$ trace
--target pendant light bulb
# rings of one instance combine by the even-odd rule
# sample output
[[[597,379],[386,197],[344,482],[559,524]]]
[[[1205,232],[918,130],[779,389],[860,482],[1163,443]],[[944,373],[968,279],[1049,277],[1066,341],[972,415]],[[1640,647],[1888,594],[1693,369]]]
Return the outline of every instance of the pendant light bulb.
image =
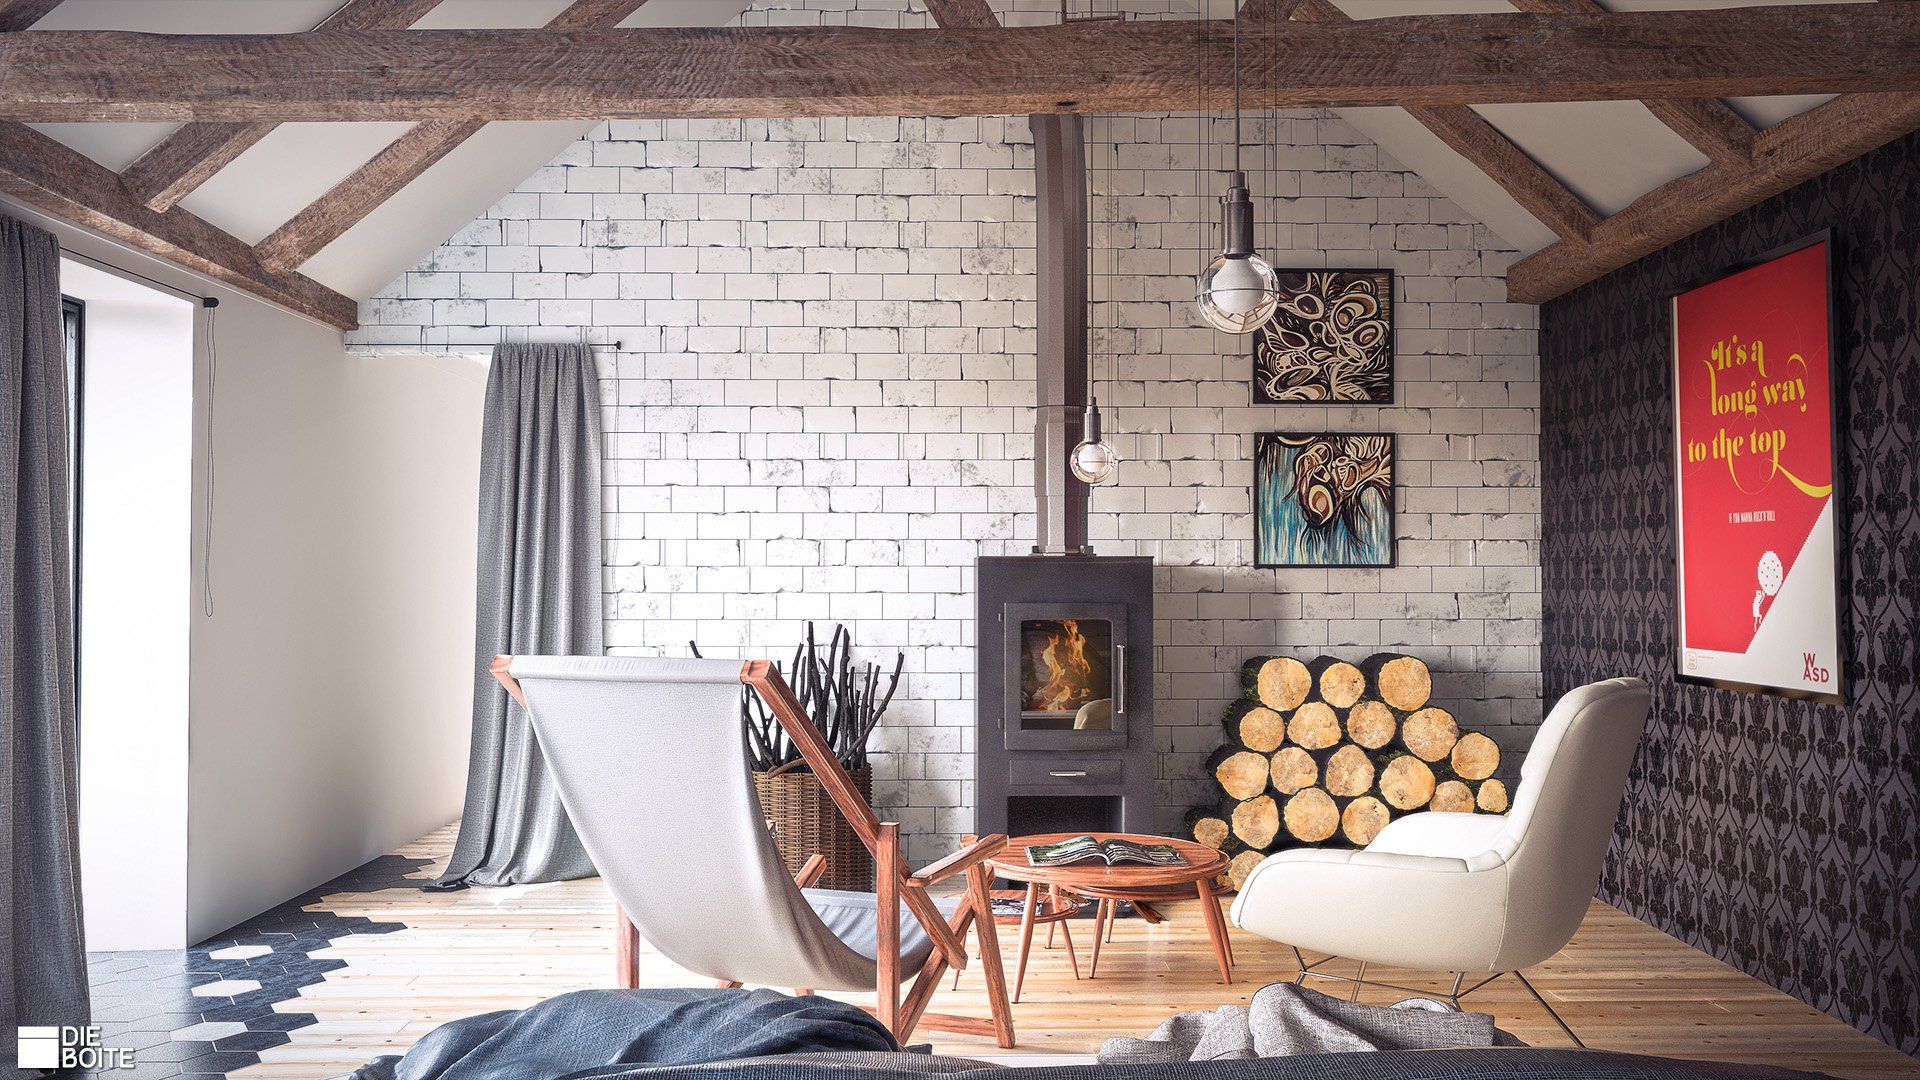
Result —
[[[1271,319],[1279,300],[1277,275],[1270,265],[1254,252],[1252,203],[1243,172],[1234,171],[1227,195],[1222,198],[1224,243],[1222,252],[1200,276],[1198,298],[1202,316],[1210,326],[1227,333],[1247,335]]]
[[[1077,478],[1088,485],[1101,485],[1115,478],[1120,458],[1114,447],[1103,438],[1097,403],[1090,402],[1084,410],[1082,438],[1070,455],[1070,469]]]

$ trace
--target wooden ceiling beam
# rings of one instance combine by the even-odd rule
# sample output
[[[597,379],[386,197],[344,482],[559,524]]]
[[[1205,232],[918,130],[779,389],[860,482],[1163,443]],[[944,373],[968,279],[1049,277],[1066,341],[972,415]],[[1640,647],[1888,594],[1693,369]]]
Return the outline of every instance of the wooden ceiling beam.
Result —
[[[1501,187],[1526,211],[1561,238],[1586,239],[1601,217],[1580,198],[1486,120],[1466,105],[1409,105],[1405,111]],[[1345,22],[1351,19],[1330,0],[1293,0],[1293,17],[1303,22]]]
[[[1654,116],[1712,161],[1745,162],[1751,160],[1758,128],[1725,103],[1715,98],[1699,99],[1652,99],[1642,102]]]
[[[1717,98],[1683,99],[1654,99],[1642,102],[1657,118],[1713,161],[1750,159],[1757,129],[1739,113]],[[1596,0],[1508,0],[1519,11],[1546,14],[1599,14],[1608,10]]]
[[[60,4],[63,0],[0,0],[0,32],[26,31]]]
[[[263,240],[254,250],[264,264],[282,273],[299,267],[483,128],[485,120],[463,119],[428,121],[416,125]],[[641,7],[647,0],[576,0],[547,23],[546,31],[610,29]]]
[[[1246,0],[1237,10],[1243,26],[1250,26],[1263,22],[1284,21],[1292,17],[1303,0]]]
[[[1602,219],[1598,213],[1497,129],[1467,106],[1415,106],[1408,106],[1405,111],[1501,187],[1523,208],[1561,238],[1586,239]]]
[[[1842,96],[1757,133],[1752,162],[1716,162],[1657,188],[1601,222],[1586,241],[1563,240],[1516,262],[1507,272],[1508,294],[1512,301],[1538,304],[1553,299],[1865,153],[1920,129],[1920,94]]]
[[[127,189],[151,209],[165,212],[278,127],[277,123],[191,122],[174,131],[125,168],[121,174]],[[313,29],[406,29],[439,4],[441,0],[350,0]]]
[[[1199,86],[1201,72],[1230,70],[1231,22],[1102,21],[1031,27],[895,30],[848,27],[604,30],[331,31],[292,35],[231,37],[28,31],[0,36],[0,118],[25,122],[210,120],[287,121],[474,119],[548,120],[664,116],[947,115],[1184,110],[1229,102],[1226,79]],[[1503,14],[1406,16],[1344,23],[1261,23],[1244,28],[1246,105],[1257,108],[1705,97],[1751,94],[1920,91],[1920,13],[1909,3],[1865,6],[1778,6],[1726,11],[1696,10],[1571,15]]]
[[[988,0],[926,0],[929,12],[940,27],[952,29],[982,29],[999,27],[1000,23]]]
[[[115,173],[49,136],[23,125],[0,122],[0,194],[343,330],[357,327],[358,302],[301,275],[278,273],[263,266],[246,243],[182,209],[157,214],[127,192]]]
[[[266,266],[283,271],[300,266],[485,126],[485,121],[457,120],[426,121],[413,127],[257,245],[258,256]]]

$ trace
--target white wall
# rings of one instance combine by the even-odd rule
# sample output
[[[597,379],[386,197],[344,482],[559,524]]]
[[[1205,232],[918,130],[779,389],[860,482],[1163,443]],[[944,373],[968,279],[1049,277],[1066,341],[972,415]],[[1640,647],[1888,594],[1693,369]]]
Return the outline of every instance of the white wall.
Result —
[[[337,332],[29,210],[6,205],[0,211],[53,228],[69,248],[222,301],[211,343],[202,328],[194,359],[189,687],[187,857],[187,938],[198,941],[457,818],[464,780],[473,678],[474,574],[479,423],[485,373],[470,362],[417,357],[374,361],[348,355]],[[207,411],[213,407],[212,615],[200,607],[207,500]],[[208,378],[217,352],[217,384]]]
[[[1026,553],[1033,538],[1034,205],[1031,138],[1024,117],[616,121],[576,144],[363,308],[358,340],[399,344],[488,342],[504,334],[622,341],[601,363],[606,414],[607,643],[612,651],[682,655],[692,638],[710,655],[788,656],[805,620],[848,623],[867,658],[907,653],[907,678],[877,736],[875,798],[904,824],[915,859],[932,858],[972,827],[973,562],[978,555]],[[1191,116],[1094,118],[1094,333],[1109,431],[1125,459],[1117,483],[1094,493],[1090,530],[1100,553],[1155,556],[1160,826],[1176,829],[1181,808],[1214,797],[1202,771],[1245,655],[1411,651],[1434,664],[1441,701],[1516,751],[1540,719],[1536,309],[1503,302],[1510,250],[1346,123],[1326,114],[1290,113],[1248,121],[1265,251],[1287,266],[1392,267],[1397,273],[1397,397],[1392,407],[1250,406],[1248,342],[1198,326],[1191,290],[1218,212]],[[1255,433],[1274,430],[1397,432],[1397,566],[1387,570],[1259,569],[1252,565],[1251,462]],[[833,13],[785,7],[751,14],[788,21]],[[847,13],[906,20],[898,6]],[[1207,134],[1222,148],[1230,130],[1221,120]]]
[[[61,291],[86,302],[82,442],[80,669],[80,844],[86,941],[95,950],[181,948],[187,944],[188,688],[192,564],[190,527],[195,306],[192,302],[67,259],[61,267]]]
[[[416,358],[376,362],[344,353],[337,333],[249,300],[233,300],[219,308],[211,539],[213,614],[195,618],[189,888],[192,938],[199,940],[458,817],[465,772],[472,686],[478,433],[485,372],[470,361]],[[204,477],[194,507],[198,532],[206,515]]]

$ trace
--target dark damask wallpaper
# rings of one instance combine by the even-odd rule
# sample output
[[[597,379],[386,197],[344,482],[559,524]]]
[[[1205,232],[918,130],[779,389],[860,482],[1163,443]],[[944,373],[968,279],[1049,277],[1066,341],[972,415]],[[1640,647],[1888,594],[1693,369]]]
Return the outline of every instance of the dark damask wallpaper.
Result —
[[[1542,309],[1544,664],[1548,700],[1590,680],[1632,674],[1650,682],[1655,700],[1601,884],[1601,897],[1913,1055],[1920,1049],[1920,654],[1920,283],[1920,136],[1910,137],[1852,162],[1548,304]],[[1673,679],[1669,293],[1729,265],[1825,228],[1835,233],[1845,494],[1842,527],[1849,702],[1839,706],[1681,685]]]

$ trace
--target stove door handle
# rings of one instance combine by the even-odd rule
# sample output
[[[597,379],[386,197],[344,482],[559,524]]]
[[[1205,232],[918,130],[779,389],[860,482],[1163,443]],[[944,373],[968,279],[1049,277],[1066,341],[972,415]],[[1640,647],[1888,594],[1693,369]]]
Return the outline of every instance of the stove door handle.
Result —
[[[1115,684],[1113,713],[1115,717],[1124,718],[1126,714],[1127,690],[1127,661],[1128,647],[1124,644],[1117,644],[1115,648],[1117,657],[1117,668]]]
[[[1089,775],[1087,770],[1081,770],[1050,770],[1048,774],[1051,778],[1068,779],[1086,778]]]

